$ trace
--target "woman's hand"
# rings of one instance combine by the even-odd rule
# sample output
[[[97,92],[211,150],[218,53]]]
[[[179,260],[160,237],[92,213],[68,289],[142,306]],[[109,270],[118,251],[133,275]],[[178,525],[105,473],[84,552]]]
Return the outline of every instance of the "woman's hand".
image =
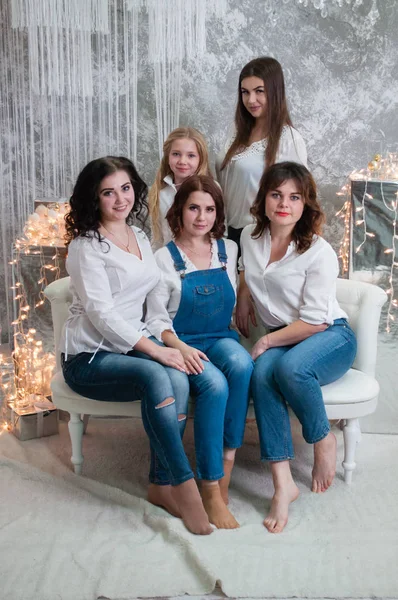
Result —
[[[195,348],[188,345],[178,338],[174,332],[170,330],[164,330],[162,333],[162,341],[167,345],[165,346],[176,348],[181,355],[183,361],[185,372],[189,374],[199,374],[205,369],[201,360],[209,361],[209,360],[205,353]]]
[[[249,335],[249,318],[254,327],[258,326],[257,325],[253,301],[250,294],[250,293],[247,287],[244,291],[240,292],[237,299],[237,303],[235,316],[236,324],[239,330],[246,339]]]
[[[166,366],[172,367],[183,372],[187,372],[185,365],[184,359],[181,352],[177,349],[160,346],[156,346],[156,348],[152,355],[153,358],[160,363]]]
[[[209,361],[209,360],[205,353],[195,348],[185,344],[185,347],[181,348],[181,353],[184,361],[185,367],[187,373],[196,375],[202,373],[204,369],[203,365],[202,360]]]
[[[251,356],[254,361],[262,354],[270,348],[268,337],[268,335],[265,335],[259,339],[253,347],[251,351]]]

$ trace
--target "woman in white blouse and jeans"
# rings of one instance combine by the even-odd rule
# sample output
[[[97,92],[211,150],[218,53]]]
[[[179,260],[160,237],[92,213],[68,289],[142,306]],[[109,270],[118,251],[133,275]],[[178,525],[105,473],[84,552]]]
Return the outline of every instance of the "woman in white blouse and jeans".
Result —
[[[289,504],[297,498],[299,491],[292,478],[289,461],[294,457],[287,403],[301,422],[304,439],[314,445],[314,466],[312,476],[312,492],[324,492],[331,484],[335,475],[336,453],[336,438],[330,430],[320,387],[341,377],[352,366],[356,351],[356,338],[347,321],[347,316],[336,301],[336,280],[339,272],[337,256],[331,246],[320,236],[323,214],[317,200],[315,183],[307,168],[296,163],[286,162],[274,165],[265,171],[252,211],[256,224],[245,227],[242,234],[242,268],[237,310],[237,324],[243,334],[247,336],[250,317],[254,321],[252,299],[263,323],[269,330],[251,349],[255,364],[251,386],[260,438],[261,458],[270,462],[275,490],[270,512],[264,523],[270,532],[279,533],[287,523]]]
[[[293,128],[286,101],[283,72],[280,63],[272,57],[259,57],[246,64],[239,75],[238,100],[235,115],[235,131],[232,138],[228,139],[224,149],[217,157],[216,164],[217,177],[223,191],[225,201],[228,230],[228,237],[239,244],[242,229],[253,222],[250,210],[258,191],[260,180],[265,168],[277,162],[292,161],[307,165],[307,154],[305,144],[299,132]]]
[[[139,217],[146,203],[147,189],[130,160],[120,157],[104,157],[90,162],[78,176],[70,202],[71,209],[66,218],[68,256],[66,264],[71,280],[73,300],[63,333],[61,345],[63,372],[66,382],[75,392],[98,401],[142,401],[142,419],[151,444],[151,464],[148,500],[167,509],[171,514],[181,517],[189,531],[198,534],[208,534],[212,531],[181,440],[185,426],[189,389],[183,358],[179,350],[161,347],[149,339],[142,313],[146,296],[157,284],[160,274],[147,237],[139,228],[132,225],[134,218]]]

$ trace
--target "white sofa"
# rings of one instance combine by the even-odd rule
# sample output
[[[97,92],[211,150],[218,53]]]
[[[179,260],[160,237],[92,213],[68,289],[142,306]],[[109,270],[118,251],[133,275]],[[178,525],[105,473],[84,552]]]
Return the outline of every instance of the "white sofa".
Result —
[[[376,408],[379,392],[379,385],[375,378],[375,370],[377,351],[377,338],[381,309],[387,298],[386,293],[378,287],[371,284],[355,281],[339,279],[337,283],[337,297],[341,306],[349,316],[350,323],[357,336],[358,348],[357,354],[353,367],[342,378],[331,384],[321,387],[329,420],[342,420],[345,448],[343,464],[346,483],[351,483],[355,462],[356,445],[360,438],[360,429],[358,419],[373,412]],[[105,402],[88,399],[73,392],[65,382],[60,367],[60,357],[57,351],[57,368],[51,384],[54,404],[59,408],[70,413],[69,429],[72,447],[72,462],[76,473],[81,474],[83,465],[82,442],[85,415],[112,415],[134,417],[141,417],[141,402]],[[51,283],[44,291],[51,303],[56,349],[58,346],[63,325],[67,317],[71,296],[69,288],[69,278],[64,278]],[[247,418],[254,418],[254,409],[250,404]]]

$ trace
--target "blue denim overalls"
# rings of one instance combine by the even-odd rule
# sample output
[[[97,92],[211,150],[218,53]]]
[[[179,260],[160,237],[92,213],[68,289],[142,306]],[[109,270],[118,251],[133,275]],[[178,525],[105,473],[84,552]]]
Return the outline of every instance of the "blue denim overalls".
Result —
[[[178,310],[173,321],[173,326],[179,338],[187,344],[205,353],[210,361],[203,361],[204,371],[197,375],[189,374],[191,390],[196,399],[195,404],[194,430],[197,478],[207,480],[219,480],[223,475],[223,447],[232,448],[239,448],[243,441],[250,382],[253,366],[252,358],[239,343],[238,333],[231,328],[230,324],[235,301],[235,294],[226,269],[227,258],[224,240],[217,240],[219,261],[223,267],[196,271],[185,274],[186,266],[176,245],[172,241],[167,245],[177,271],[181,277],[181,298]]]
[[[179,338],[184,342],[205,352],[202,345],[207,347],[220,338],[232,338],[239,341],[239,334],[231,328],[231,319],[235,301],[235,293],[226,269],[227,258],[224,240],[220,238],[217,242],[218,250],[218,258],[223,267],[195,271],[185,274],[186,265],[176,245],[172,240],[166,245],[173,259],[175,268],[181,278],[181,297],[179,307],[173,321],[173,326]]]

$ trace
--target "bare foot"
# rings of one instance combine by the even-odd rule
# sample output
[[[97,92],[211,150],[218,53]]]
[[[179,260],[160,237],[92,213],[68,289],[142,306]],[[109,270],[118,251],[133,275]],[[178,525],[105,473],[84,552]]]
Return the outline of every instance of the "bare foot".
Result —
[[[235,529],[241,527],[227,507],[222,497],[220,487],[218,482],[211,482],[213,483],[203,484],[200,491],[201,493],[204,508],[208,516],[210,523],[214,524],[219,529]]]
[[[219,481],[219,485],[222,498],[225,504],[228,505],[229,501],[228,492],[232,471],[234,465],[235,459],[229,459],[223,458],[223,465],[224,477]]]
[[[198,488],[194,479],[192,479],[171,488],[171,493],[178,506],[183,522],[189,531],[195,534],[202,535],[209,535],[213,530],[210,524],[200,496]]]
[[[299,490],[292,479],[292,481],[286,484],[282,487],[276,487],[275,493],[272,500],[270,512],[264,521],[264,525],[270,533],[278,533],[282,532],[288,521],[288,515],[289,505],[297,499],[299,495]]]
[[[175,500],[172,495],[172,490],[170,485],[158,485],[150,483],[148,489],[147,500],[154,505],[163,508],[172,515],[176,517],[181,518],[181,513]]]
[[[314,465],[312,473],[312,492],[319,493],[326,491],[331,485],[335,475],[336,467],[336,460],[337,444],[335,435],[330,431],[329,434],[322,440],[314,444]]]

